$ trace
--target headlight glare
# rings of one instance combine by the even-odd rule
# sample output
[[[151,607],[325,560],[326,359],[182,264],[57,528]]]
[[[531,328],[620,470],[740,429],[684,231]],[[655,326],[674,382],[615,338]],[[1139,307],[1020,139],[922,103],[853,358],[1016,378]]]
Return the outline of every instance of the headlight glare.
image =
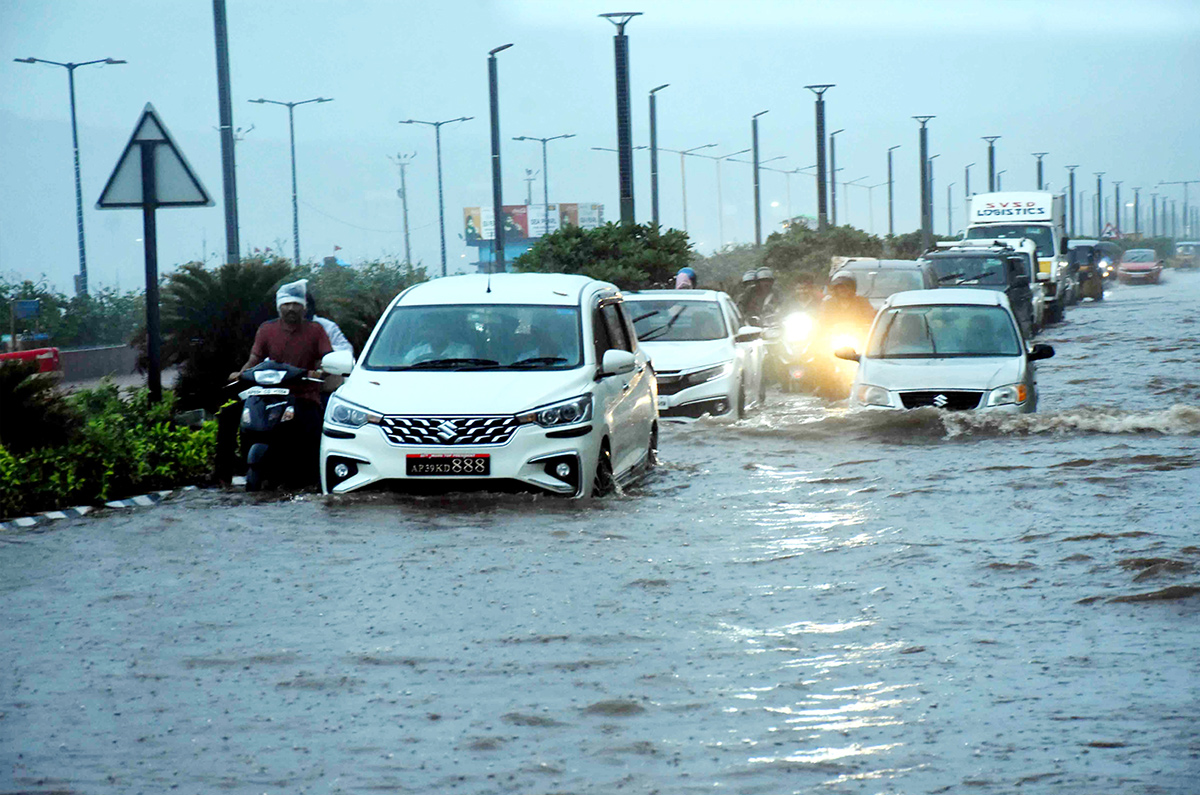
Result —
[[[795,312],[786,316],[783,321],[784,333],[786,339],[790,342],[797,343],[806,341],[811,334],[814,324],[812,317],[802,312]]]

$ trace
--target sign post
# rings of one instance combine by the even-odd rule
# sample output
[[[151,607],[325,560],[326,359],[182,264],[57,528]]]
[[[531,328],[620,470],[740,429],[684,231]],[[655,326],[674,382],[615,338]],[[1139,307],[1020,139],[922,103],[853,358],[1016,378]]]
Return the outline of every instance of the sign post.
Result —
[[[148,384],[151,402],[161,401],[161,338],[155,212],[159,207],[211,207],[214,202],[176,145],[151,104],[147,103],[131,137],[106,184],[96,205],[98,209],[122,209],[141,208],[143,213],[148,345]]]

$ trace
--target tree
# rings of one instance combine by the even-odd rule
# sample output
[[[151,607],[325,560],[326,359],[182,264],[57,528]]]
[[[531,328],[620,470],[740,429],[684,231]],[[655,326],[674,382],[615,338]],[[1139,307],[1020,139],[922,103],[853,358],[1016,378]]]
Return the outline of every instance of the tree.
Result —
[[[516,259],[512,267],[520,272],[561,273],[580,274],[612,283],[624,290],[636,290],[670,285],[678,270],[688,265],[692,258],[691,245],[685,232],[678,230],[661,231],[659,227],[649,224],[624,225],[609,223],[592,230],[569,225],[539,239],[532,248]]]
[[[766,242],[762,263],[774,271],[777,281],[786,288],[795,282],[798,276],[803,273],[809,274],[820,284],[828,278],[833,257],[882,257],[883,245],[880,238],[849,226],[828,227],[824,232],[816,230],[804,223],[794,223],[783,232],[771,233]]]
[[[696,271],[701,287],[721,290],[735,296],[741,289],[743,273],[763,266],[764,251],[751,244],[726,245],[707,257],[695,256],[691,265]]]

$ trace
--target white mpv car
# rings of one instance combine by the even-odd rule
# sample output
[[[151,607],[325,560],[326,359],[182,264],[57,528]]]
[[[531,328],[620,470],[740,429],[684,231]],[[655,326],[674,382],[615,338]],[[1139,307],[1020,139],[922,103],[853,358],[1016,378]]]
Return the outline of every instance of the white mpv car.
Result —
[[[664,419],[698,418],[704,415],[743,417],[747,409],[761,404],[764,396],[763,365],[764,350],[761,329],[745,325],[736,306],[726,293],[708,290],[650,290],[626,295],[626,301],[640,342],[649,356],[657,378],[659,414]]]
[[[1027,413],[1037,411],[1038,395],[1035,362],[1055,355],[1052,346],[1039,344],[1027,349],[1006,296],[999,292],[955,288],[903,292],[890,296],[873,323],[865,353],[842,349],[834,354],[859,363],[849,402],[852,407],[895,410],[931,407],[949,410],[984,410]]]
[[[320,455],[323,492],[349,492],[380,481],[408,484],[452,481],[455,486],[519,485],[568,496],[592,497],[653,467],[657,444],[656,384],[646,356],[638,345],[621,293],[611,284],[576,275],[542,274],[461,275],[423,283],[405,290],[393,300],[374,329],[357,363],[344,353],[329,354],[322,363],[325,371],[349,376],[330,399],[324,418]]]

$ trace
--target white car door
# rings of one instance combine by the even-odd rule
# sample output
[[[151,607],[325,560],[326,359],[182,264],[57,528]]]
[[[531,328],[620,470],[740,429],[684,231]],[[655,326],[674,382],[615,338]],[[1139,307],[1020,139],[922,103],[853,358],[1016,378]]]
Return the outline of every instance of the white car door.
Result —
[[[640,373],[636,367],[633,372],[606,376],[597,384],[597,396],[604,395],[603,417],[609,432],[610,447],[614,474],[621,475],[635,462],[640,451],[635,444],[638,433],[635,420],[635,408],[638,382],[648,377],[644,365]],[[604,350],[615,349],[632,352],[632,345],[618,306],[619,299],[609,298],[601,301],[597,313],[599,325],[597,329],[597,360],[602,362]]]
[[[762,386],[763,368],[763,344],[761,340],[739,342],[735,339],[739,329],[744,326],[745,322],[732,301],[727,298],[722,301],[730,331],[730,339],[736,353],[742,375],[742,382],[747,403],[752,404],[758,401]]]

